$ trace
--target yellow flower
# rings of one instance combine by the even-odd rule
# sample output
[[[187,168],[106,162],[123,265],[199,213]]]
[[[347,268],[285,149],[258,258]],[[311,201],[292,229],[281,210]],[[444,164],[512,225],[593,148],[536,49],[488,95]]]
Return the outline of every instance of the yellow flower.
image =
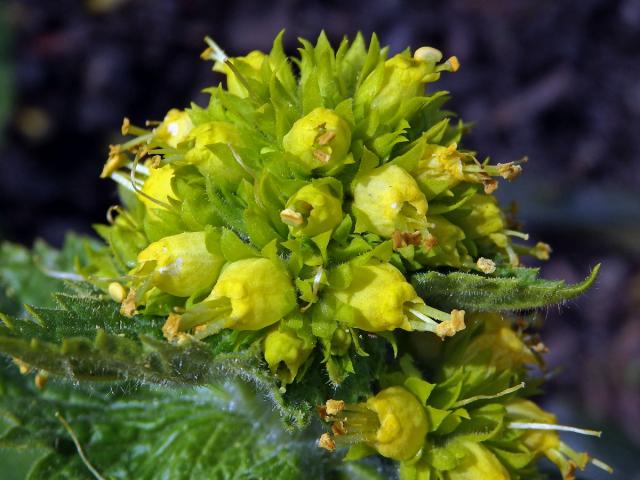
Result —
[[[283,384],[287,384],[292,383],[296,376],[300,367],[305,363],[313,349],[313,345],[310,345],[291,331],[285,330],[283,331],[276,327],[267,334],[264,341],[264,357],[271,371],[278,376]]]
[[[172,188],[172,180],[175,173],[173,167],[168,164],[158,168],[149,167],[149,175],[146,179],[141,189],[142,194],[138,194],[138,198],[146,205],[147,211],[151,211],[155,209],[167,209],[170,204],[169,199],[178,200]]]
[[[210,320],[221,320],[224,328],[231,328],[239,330],[258,330],[273,324],[280,320],[296,307],[296,294],[291,280],[284,266],[269,259],[263,258],[249,258],[236,261],[227,265],[223,270],[211,293],[203,303],[215,300],[223,300],[229,304],[230,310],[223,318]]]
[[[180,297],[188,297],[196,293],[208,290],[214,283],[224,262],[224,258],[209,252],[206,246],[204,232],[187,232],[167,237],[152,243],[139,253],[137,260],[141,265],[147,262],[155,261],[155,266],[151,275],[153,285],[165,292]]]
[[[351,307],[354,313],[353,326],[369,332],[391,331],[395,329],[429,331],[436,333],[440,337],[451,336],[465,328],[464,319],[464,311],[454,310],[449,315],[426,305],[407,281],[402,273],[388,262],[379,264],[343,266],[338,268],[350,268],[351,281],[345,289],[329,289],[325,295],[328,300],[336,300]]]
[[[329,182],[323,180],[319,180],[303,187],[290,198],[280,216],[283,222],[288,224],[291,232],[294,236],[303,235],[314,236],[333,229],[341,222],[343,217],[341,196]]]
[[[395,386],[381,391],[375,396],[360,404],[350,404],[337,400],[329,400],[319,410],[324,421],[333,422],[332,431],[335,437],[325,434],[319,446],[332,449],[338,444],[350,444],[362,442],[377,450],[380,455],[399,461],[408,460],[416,456],[423,446],[429,427],[429,422],[424,408],[416,397],[403,387]]]
[[[354,198],[353,209],[356,220],[356,231],[362,232],[367,231],[389,238],[397,231],[404,232],[423,231],[427,225],[426,215],[428,205],[425,197],[412,176],[399,166],[389,164],[375,169],[356,178],[353,189]]]
[[[472,441],[464,441],[460,443],[467,454],[456,468],[447,472],[447,480],[477,480],[481,479],[502,480],[510,480],[511,477],[506,469],[491,451],[485,447],[480,443]]]
[[[447,147],[443,147],[438,145],[427,145],[423,156],[414,172],[417,181],[428,199],[431,199],[453,187],[465,179],[465,174],[463,168],[462,154],[458,151],[455,144]]]
[[[348,287],[341,290],[331,290],[327,293],[328,297],[332,295],[338,300],[354,308],[356,315],[354,326],[369,332],[389,331],[398,328],[411,331],[413,328],[406,310],[412,306],[424,304],[424,301],[420,298],[401,272],[389,263],[382,263],[369,265],[351,265],[352,280]]]
[[[351,143],[351,130],[347,122],[331,109],[319,107],[295,122],[290,130],[283,138],[283,144],[284,150],[296,156],[310,169],[320,169],[324,171],[335,171],[343,164],[349,151]]]
[[[165,143],[174,148],[175,148],[186,139],[193,126],[193,124],[187,112],[176,109],[171,109],[166,115],[163,121],[154,131],[154,139],[160,142]]]

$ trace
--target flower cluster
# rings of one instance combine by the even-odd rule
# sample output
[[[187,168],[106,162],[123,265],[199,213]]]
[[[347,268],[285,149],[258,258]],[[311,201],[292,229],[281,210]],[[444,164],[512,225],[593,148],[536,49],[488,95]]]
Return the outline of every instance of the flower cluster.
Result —
[[[255,51],[241,57],[228,57],[212,40],[202,56],[227,78],[225,84],[208,89],[209,105],[170,110],[162,121],[136,126],[126,119],[121,130],[132,139],[112,147],[102,175],[119,183],[123,205],[110,208],[108,224],[97,228],[109,247],[95,256],[87,276],[120,304],[123,315],[164,315],[163,333],[168,342],[214,341],[225,330],[256,333],[267,368],[281,383],[283,391],[294,382],[302,382],[314,360],[324,364],[332,383],[338,385],[354,372],[353,356],[367,356],[360,342],[364,335],[381,336],[397,349],[397,334],[415,347],[417,338],[425,341],[413,354],[410,348],[390,363],[372,397],[360,403],[329,401],[321,408],[321,417],[332,423],[332,434],[324,434],[320,444],[332,450],[341,445],[359,446],[353,457],[372,452],[402,462],[405,478],[429,478],[429,472],[447,472],[447,478],[518,478],[537,456],[545,455],[566,471],[572,465],[585,466],[551,433],[513,428],[513,424],[554,423],[549,415],[518,395],[526,364],[536,364],[537,358],[506,321],[493,317],[477,320],[474,332],[464,332],[470,315],[461,308],[441,311],[419,296],[411,282],[413,273],[430,269],[453,269],[485,275],[519,265],[521,254],[547,259],[550,249],[544,244],[526,246],[527,235],[515,229],[493,196],[500,179],[512,180],[520,174],[522,161],[493,165],[460,146],[467,126],[442,109],[447,93],[430,89],[443,73],[459,70],[456,57],[446,59],[434,48],[424,47],[390,56],[374,36],[368,47],[360,34],[351,42],[345,39],[335,51],[322,33],[315,45],[303,40],[299,59],[285,55],[280,34],[269,53]],[[413,358],[450,336],[430,384],[413,364]]]

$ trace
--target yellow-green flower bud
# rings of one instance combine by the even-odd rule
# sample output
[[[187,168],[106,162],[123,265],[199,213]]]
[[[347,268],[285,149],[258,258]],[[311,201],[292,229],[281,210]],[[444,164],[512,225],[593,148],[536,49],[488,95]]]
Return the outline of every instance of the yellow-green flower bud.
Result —
[[[229,313],[222,318],[223,327],[241,330],[258,330],[273,324],[280,320],[296,307],[296,296],[294,287],[286,269],[283,265],[266,258],[247,258],[228,264],[223,270],[210,295],[205,299],[204,303],[213,300],[226,299],[230,307]]]
[[[231,185],[237,185],[245,175],[243,168],[234,161],[223,161],[218,154],[211,150],[208,146],[219,144],[237,146],[242,144],[240,135],[236,128],[230,123],[214,121],[199,126],[193,129],[188,138],[194,140],[194,146],[185,155],[185,161],[196,166],[201,173],[206,177],[213,178],[226,179]],[[228,152],[229,160],[231,157],[231,152]]]
[[[295,122],[290,130],[283,138],[283,144],[284,150],[296,156],[310,169],[320,169],[324,171],[333,171],[342,165],[349,151],[351,143],[351,130],[347,122],[331,109],[319,107]]]
[[[241,137],[235,126],[231,123],[218,121],[212,121],[198,126],[191,130],[188,136],[188,139],[193,139],[195,148],[204,147],[219,143],[237,145],[241,145]]]
[[[154,260],[155,266],[151,276],[153,285],[165,292],[180,297],[188,297],[196,293],[206,291],[212,286],[216,279],[224,262],[224,258],[209,252],[206,246],[204,232],[187,232],[167,237],[152,243],[146,248],[140,252],[137,260],[140,265]]]
[[[170,204],[169,199],[177,200],[172,188],[172,180],[175,173],[173,167],[168,164],[158,168],[149,167],[149,175],[145,180],[141,190],[142,194],[138,194],[138,198],[146,205],[147,211],[151,211],[155,209],[167,209]]]
[[[354,202],[353,211],[356,218],[356,231],[362,232],[367,231],[386,237],[391,237],[395,231],[405,232],[422,231],[427,227],[426,215],[428,206],[427,201],[413,177],[403,169],[396,165],[390,164],[379,167],[356,178],[353,189]]]
[[[310,345],[291,331],[285,331],[275,328],[266,335],[264,342],[264,357],[272,373],[276,374],[283,384],[288,384],[293,382],[300,368],[307,360],[313,349],[313,345]]]
[[[459,66],[456,57],[452,57],[439,66],[435,65],[442,60],[442,53],[431,47],[421,47],[415,51],[413,57],[406,53],[398,54],[385,62],[382,86],[375,95],[371,104],[372,108],[378,111],[381,118],[393,115],[404,100],[423,95],[425,83],[436,81],[439,77],[439,70],[456,71]],[[362,91],[366,92],[369,86],[365,80]]]
[[[289,229],[294,236],[303,235],[314,236],[333,229],[343,220],[342,199],[329,182],[319,180],[300,188],[288,201],[285,208],[280,214],[281,220],[289,225]]]
[[[461,462],[455,469],[449,470],[446,474],[447,480],[476,480],[480,479],[503,480],[510,480],[511,477],[506,469],[493,453],[487,448],[480,443],[472,441],[464,441],[458,444],[462,446],[466,453]]]
[[[269,59],[265,53],[255,50],[244,56],[231,58],[230,60],[237,69],[242,69],[242,75],[246,77],[258,77],[264,61]],[[242,81],[238,78],[236,74],[227,63],[218,62],[215,66],[214,70],[225,74],[227,78],[227,90],[231,93],[240,97],[245,98],[248,96],[248,92]]]
[[[167,114],[162,122],[154,131],[154,139],[162,143],[165,143],[174,148],[186,139],[193,126],[193,124],[187,112],[176,109],[171,109]]]
[[[419,261],[424,265],[441,266],[445,265],[453,267],[460,268],[465,262],[471,262],[471,259],[462,243],[465,238],[464,231],[440,215],[433,215],[428,217],[430,235],[422,242],[425,250],[430,252],[433,248],[435,255],[422,257]]]
[[[325,434],[321,439],[320,446],[331,449],[337,444],[352,444],[362,442],[377,450],[381,456],[400,461],[408,460],[416,456],[423,446],[429,427],[429,422],[424,408],[416,397],[403,387],[395,386],[381,391],[375,396],[360,404],[347,404],[342,401],[330,400],[319,409],[323,420],[333,422],[332,431],[335,437]]]
[[[506,226],[503,214],[498,205],[495,196],[477,193],[464,205],[470,207],[470,211],[468,215],[461,217],[457,223],[464,230],[467,237],[473,240],[489,237],[500,247],[506,247],[506,236],[504,233]]]

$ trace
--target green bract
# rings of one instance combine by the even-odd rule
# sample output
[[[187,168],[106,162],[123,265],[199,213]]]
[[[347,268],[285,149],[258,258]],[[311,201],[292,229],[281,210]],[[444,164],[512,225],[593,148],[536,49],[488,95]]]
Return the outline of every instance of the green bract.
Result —
[[[101,175],[119,184],[123,204],[109,209],[109,224],[95,227],[106,243],[77,247],[76,274],[49,265],[54,275],[93,283],[57,296],[57,309],[30,308],[22,317],[1,317],[0,350],[27,366],[76,379],[127,381],[125,392],[135,383],[217,386],[196,392],[219,392],[234,408],[192,397],[193,412],[164,423],[160,439],[154,425],[138,436],[139,401],[131,399],[127,438],[145,438],[145,445],[124,442],[133,457],[162,451],[163,464],[177,464],[156,477],[190,480],[218,477],[191,467],[194,451],[205,465],[237,446],[209,444],[208,428],[218,428],[217,418],[242,416],[244,388],[231,385],[233,376],[252,382],[292,426],[307,426],[318,404],[321,417],[332,424],[319,443],[330,451],[348,446],[347,461],[376,454],[390,459],[402,480],[524,479],[536,474],[535,460],[544,456],[556,464],[567,479],[589,459],[561,442],[555,418],[529,401],[541,379],[543,345],[531,331],[531,310],[576,297],[593,283],[598,270],[577,286],[537,278],[537,270],[521,267],[521,254],[547,259],[551,248],[544,243],[526,244],[529,236],[514,229],[493,194],[500,178],[513,181],[521,171],[520,161],[494,165],[463,148],[467,126],[442,108],[448,94],[433,87],[442,73],[458,71],[458,60],[428,46],[390,56],[374,35],[368,45],[360,34],[334,48],[323,33],[314,44],[302,38],[298,57],[287,57],[279,34],[270,51],[229,58],[212,40],[203,55],[224,77],[222,83],[205,91],[211,96],[206,104],[170,110],[154,128],[138,127],[126,119],[121,131],[131,138],[112,147]],[[105,445],[120,444],[115,435],[86,423],[89,457],[95,457],[107,478],[152,478],[151,460],[123,466],[104,454]],[[299,478],[304,470],[297,462],[290,477],[280,472],[295,434],[262,435],[260,449],[246,457],[269,463],[269,449],[278,449],[273,469],[256,469],[255,478]],[[350,478],[358,467],[335,467],[336,461],[315,452],[318,478]],[[174,410],[174,396],[157,411],[161,423]],[[243,431],[262,431],[259,419],[243,422]],[[27,438],[23,425],[3,438]],[[220,409],[219,415],[200,415],[199,409]],[[54,434],[47,444],[58,445],[61,435]],[[4,279],[0,276],[15,292],[23,288]],[[44,435],[59,431],[46,425]],[[92,418],[79,411],[74,419]]]

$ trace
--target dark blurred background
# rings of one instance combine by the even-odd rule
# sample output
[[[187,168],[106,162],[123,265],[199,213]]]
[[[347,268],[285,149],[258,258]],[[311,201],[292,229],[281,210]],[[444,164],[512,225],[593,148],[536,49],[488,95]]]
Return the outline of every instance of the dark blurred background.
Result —
[[[286,27],[286,48],[294,53],[297,36],[315,37],[322,28],[336,42],[345,34],[376,32],[393,51],[429,44],[459,58],[463,67],[457,74],[444,76],[439,86],[453,92],[450,108],[477,125],[463,145],[502,163],[528,155],[525,173],[515,184],[501,186],[499,193],[505,204],[517,201],[526,232],[553,245],[555,255],[542,267],[545,277],[579,281],[597,261],[605,264],[596,287],[583,299],[545,312],[544,336],[551,370],[561,366],[546,388],[545,405],[558,412],[561,422],[605,430],[602,440],[566,436],[570,444],[591,450],[618,468],[617,479],[640,479],[640,183],[640,0],[504,0],[401,1],[387,0],[311,2],[294,0],[217,2],[201,0],[24,0],[0,4],[0,238],[29,244],[39,237],[59,246],[67,229],[91,234],[90,224],[103,221],[106,208],[116,201],[113,185],[97,178],[109,144],[118,138],[122,118],[127,115],[136,123],[161,118],[171,106],[186,106],[191,99],[203,104],[202,88],[221,81],[199,57],[205,35],[210,35],[232,56],[254,49],[268,50],[275,33]],[[587,478],[606,478],[591,470]]]

